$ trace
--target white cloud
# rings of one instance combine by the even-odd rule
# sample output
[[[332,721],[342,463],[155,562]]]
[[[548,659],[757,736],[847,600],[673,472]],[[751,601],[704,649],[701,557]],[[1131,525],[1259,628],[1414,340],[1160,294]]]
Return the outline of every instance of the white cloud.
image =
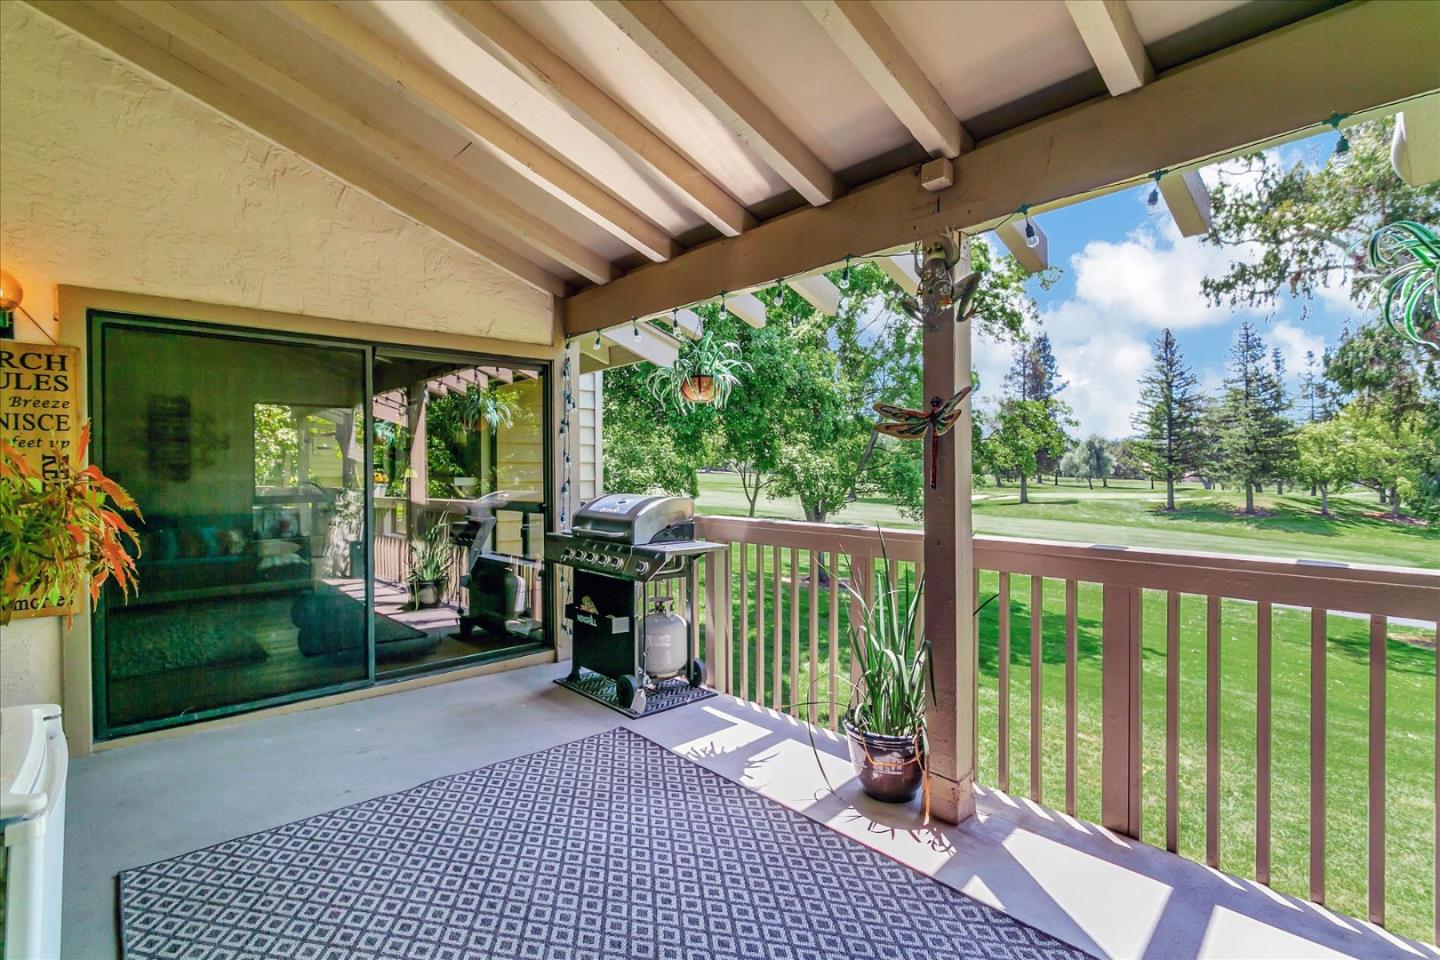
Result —
[[[1293,379],[1305,370],[1307,350],[1313,352],[1317,358],[1323,355],[1326,343],[1323,335],[1307,331],[1288,322],[1281,322],[1272,327],[1265,338],[1271,346],[1279,348],[1285,363],[1288,375]]]

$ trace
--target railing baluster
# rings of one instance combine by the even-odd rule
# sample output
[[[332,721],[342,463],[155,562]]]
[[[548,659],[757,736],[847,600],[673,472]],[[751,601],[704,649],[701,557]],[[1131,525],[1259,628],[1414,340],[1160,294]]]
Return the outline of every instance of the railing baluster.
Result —
[[[1173,853],[1178,851],[1179,811],[1179,678],[1180,665],[1179,628],[1180,624],[1179,593],[1167,591],[1166,724],[1166,849]]]
[[[1043,615],[1043,578],[1038,575],[1031,576],[1030,620],[1030,755],[1030,798],[1037,803],[1041,800],[1042,759],[1041,742],[1041,731],[1043,715],[1042,685],[1043,647],[1042,631]]]
[[[722,610],[723,634],[726,641],[723,672],[725,693],[733,694],[734,686],[734,661],[733,657],[734,641],[732,563],[732,549],[728,546],[723,552],[723,567],[724,571],[723,590],[724,600]]]
[[[1272,609],[1270,601],[1260,601],[1257,606],[1257,711],[1256,788],[1256,882],[1269,885],[1271,871],[1271,685],[1272,663]]]
[[[1369,692],[1368,863],[1369,870],[1368,887],[1369,918],[1373,923],[1383,926],[1385,921],[1385,793],[1386,759],[1385,755],[1387,620],[1384,616],[1372,615],[1370,619]]]
[[[739,573],[740,595],[740,617],[738,639],[738,650],[740,665],[740,683],[738,694],[742,699],[750,699],[748,650],[749,644],[748,628],[749,622],[749,590],[748,585],[749,545],[743,542],[740,545],[740,566]]]
[[[766,637],[764,613],[765,605],[765,586],[764,582],[765,546],[758,543],[756,547],[755,586],[755,680],[753,702],[763,705],[765,693],[766,661],[765,655]]]
[[[1322,904],[1325,898],[1326,792],[1326,639],[1328,614],[1324,609],[1312,608],[1311,612],[1310,759],[1310,844],[1309,856],[1310,900]]]
[[[999,606],[998,639],[998,779],[1000,790],[1009,793],[1009,674],[1010,644],[1009,573],[1001,571],[998,576],[998,596],[996,601]]]
[[[721,645],[718,622],[720,586],[717,578],[718,556],[717,552],[704,555],[703,564],[705,590],[695,598],[698,605],[704,599],[705,647],[702,655],[705,660],[711,674],[709,679],[711,686],[718,690],[722,689],[719,672],[721,660],[719,653]]]
[[[828,592],[828,698],[829,704],[828,723],[832,730],[839,730],[838,687],[839,659],[839,605],[840,581],[838,561],[836,553],[830,553],[830,580]]]
[[[1220,862],[1219,837],[1220,819],[1220,749],[1219,745],[1220,729],[1219,699],[1220,663],[1220,598],[1211,594],[1207,599],[1207,694],[1206,699],[1207,721],[1206,814],[1206,863],[1218,869]]]
[[[770,666],[771,688],[771,707],[778,712],[781,708],[782,681],[784,677],[784,667],[782,643],[782,631],[783,611],[781,601],[781,583],[783,571],[783,563],[781,550],[778,545],[772,548],[772,654]]]
[[[788,711],[796,715],[796,705],[800,702],[799,691],[799,611],[798,592],[800,573],[798,549],[792,547],[790,551],[790,588],[789,592],[790,610],[790,657]]]
[[[1073,580],[1065,580],[1065,682],[1066,712],[1065,747],[1065,809],[1067,814],[1073,817],[1076,813],[1077,664],[1078,657],[1077,634],[1077,583]]]
[[[807,587],[808,605],[808,654],[807,663],[809,674],[807,697],[808,708],[806,716],[815,717],[818,688],[817,679],[819,666],[818,659],[818,592],[819,570],[816,550],[808,550],[808,561],[809,575]]]
[[[1440,671],[1437,671],[1435,689],[1435,728],[1434,801],[1434,850],[1433,869],[1434,873],[1433,894],[1433,921],[1432,942],[1440,943]],[[1437,622],[1434,650],[1440,651],[1440,622]]]

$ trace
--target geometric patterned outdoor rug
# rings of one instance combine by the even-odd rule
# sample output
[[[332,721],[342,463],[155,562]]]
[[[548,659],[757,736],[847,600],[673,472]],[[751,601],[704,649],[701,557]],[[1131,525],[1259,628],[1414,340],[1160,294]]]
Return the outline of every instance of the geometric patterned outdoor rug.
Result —
[[[985,958],[989,960],[1073,960],[1087,955],[622,728],[453,776],[120,874],[121,941],[125,959],[418,958],[429,960],[492,958],[694,960],[756,958],[787,960]]]
[[[579,679],[573,681],[566,677],[555,680],[555,683],[611,708],[633,719],[652,715],[715,696],[716,691],[703,687],[692,687],[684,677],[656,681],[653,689],[648,690],[643,710],[636,712],[618,703],[615,680],[581,667]]]

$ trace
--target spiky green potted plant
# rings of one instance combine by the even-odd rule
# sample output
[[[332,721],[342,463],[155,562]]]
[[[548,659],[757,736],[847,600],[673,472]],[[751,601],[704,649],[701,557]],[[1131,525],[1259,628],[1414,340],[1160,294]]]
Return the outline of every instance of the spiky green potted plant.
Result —
[[[739,346],[732,342],[722,342],[708,330],[700,339],[682,347],[672,366],[657,368],[648,378],[648,386],[653,396],[664,405],[674,404],[687,411],[698,405],[714,405],[716,409],[723,409],[739,379],[739,372],[748,372],[753,368],[738,356]]]
[[[418,539],[410,544],[410,568],[409,579],[415,606],[420,609],[438,606],[442,601],[448,588],[455,548],[449,541],[449,532],[446,524],[437,522]]]
[[[926,778],[928,755],[926,708],[931,647],[919,633],[918,617],[924,589],[923,578],[912,590],[895,583],[882,535],[882,562],[874,573],[874,599],[854,587],[855,575],[843,583],[855,604],[849,630],[852,661],[856,671],[849,703],[841,720],[849,743],[850,755],[863,789],[869,796],[885,802],[900,803],[911,801]]]

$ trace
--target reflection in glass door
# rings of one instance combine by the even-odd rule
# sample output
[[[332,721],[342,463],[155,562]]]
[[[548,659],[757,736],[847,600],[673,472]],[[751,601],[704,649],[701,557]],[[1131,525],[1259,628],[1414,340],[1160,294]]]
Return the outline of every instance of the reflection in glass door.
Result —
[[[462,362],[377,350],[374,369],[373,436],[374,637],[377,674],[391,676],[498,654],[546,641],[544,618],[543,537],[545,526],[545,377],[543,368]]]
[[[367,640],[363,498],[365,481],[364,418],[367,354],[364,348],[248,338],[123,319],[96,320],[97,452],[104,469],[133,493],[144,514],[138,572],[141,592],[127,603],[107,592],[96,624],[97,732],[101,738],[204,717],[367,680],[370,674]],[[358,594],[344,591],[346,581],[362,584]]]

